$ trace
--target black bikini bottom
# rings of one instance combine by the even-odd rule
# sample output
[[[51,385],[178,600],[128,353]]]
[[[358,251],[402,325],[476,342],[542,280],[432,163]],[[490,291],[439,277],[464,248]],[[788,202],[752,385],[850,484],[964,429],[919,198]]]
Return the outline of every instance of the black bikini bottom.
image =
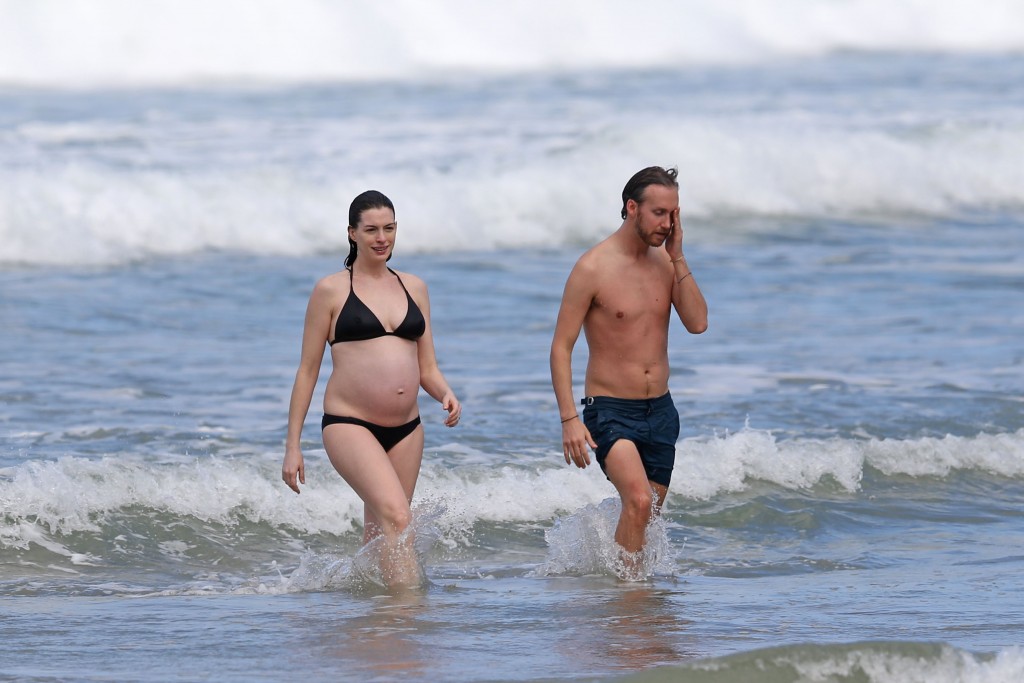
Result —
[[[385,452],[389,452],[392,448],[414,431],[421,422],[419,415],[408,423],[397,426],[382,426],[357,418],[345,416],[338,416],[325,413],[322,419],[322,430],[332,424],[351,424],[364,427],[375,437]]]

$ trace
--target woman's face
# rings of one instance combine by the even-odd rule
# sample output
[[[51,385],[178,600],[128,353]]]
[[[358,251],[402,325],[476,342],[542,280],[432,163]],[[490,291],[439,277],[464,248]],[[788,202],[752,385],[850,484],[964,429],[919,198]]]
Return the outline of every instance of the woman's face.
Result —
[[[384,261],[389,257],[393,248],[397,229],[394,213],[391,209],[385,207],[366,209],[361,213],[358,225],[349,227],[349,237],[357,244],[357,252],[359,256]]]

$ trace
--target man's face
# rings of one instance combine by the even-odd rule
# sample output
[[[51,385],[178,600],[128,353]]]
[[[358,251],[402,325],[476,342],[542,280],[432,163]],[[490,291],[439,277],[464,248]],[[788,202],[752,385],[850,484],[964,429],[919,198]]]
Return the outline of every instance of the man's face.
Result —
[[[636,228],[638,236],[646,243],[653,247],[660,247],[668,237],[672,229],[672,215],[679,205],[678,189],[659,185],[649,185],[645,189],[640,202],[636,207]]]

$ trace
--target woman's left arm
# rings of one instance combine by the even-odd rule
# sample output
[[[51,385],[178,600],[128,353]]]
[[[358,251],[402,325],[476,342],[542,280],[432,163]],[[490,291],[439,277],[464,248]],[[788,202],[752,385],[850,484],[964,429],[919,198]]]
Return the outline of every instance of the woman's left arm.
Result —
[[[417,347],[421,387],[433,398],[439,401],[448,414],[445,420],[445,426],[452,427],[458,424],[461,414],[461,404],[447,382],[438,365],[433,341],[429,301],[426,284],[418,278],[410,278],[410,292],[422,312],[425,322],[424,334],[417,341]]]

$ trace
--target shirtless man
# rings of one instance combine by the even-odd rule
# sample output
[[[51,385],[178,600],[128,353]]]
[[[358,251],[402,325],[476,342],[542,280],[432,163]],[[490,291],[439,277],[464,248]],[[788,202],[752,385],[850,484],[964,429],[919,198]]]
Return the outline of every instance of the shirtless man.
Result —
[[[683,231],[679,221],[679,197],[675,171],[652,166],[635,174],[623,189],[622,223],[617,231],[581,256],[568,276],[550,351],[551,378],[561,416],[564,459],[582,469],[591,463],[587,447],[593,449],[599,464],[620,495],[622,505],[614,539],[623,548],[624,576],[637,579],[647,525],[664,502],[672,472],[680,421],[668,389],[668,328],[672,307],[689,333],[699,334],[707,330],[707,305],[682,251]],[[582,327],[590,350],[586,373],[583,418],[579,419],[573,394],[571,356]]]

